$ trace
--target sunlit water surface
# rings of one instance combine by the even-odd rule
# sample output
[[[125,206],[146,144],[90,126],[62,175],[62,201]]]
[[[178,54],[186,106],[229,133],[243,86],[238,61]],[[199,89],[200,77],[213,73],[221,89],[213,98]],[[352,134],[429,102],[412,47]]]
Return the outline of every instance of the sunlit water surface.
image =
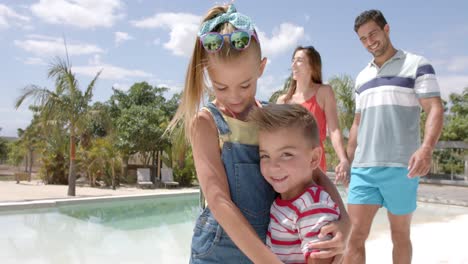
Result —
[[[0,212],[0,263],[158,263],[188,263],[190,243],[194,221],[198,213],[198,194],[123,201],[106,202],[60,207],[58,209]],[[413,219],[412,235],[414,254],[413,263],[455,263],[468,263],[468,208],[429,204],[420,204]],[[391,243],[385,210],[379,210],[367,246],[367,263],[391,263]]]

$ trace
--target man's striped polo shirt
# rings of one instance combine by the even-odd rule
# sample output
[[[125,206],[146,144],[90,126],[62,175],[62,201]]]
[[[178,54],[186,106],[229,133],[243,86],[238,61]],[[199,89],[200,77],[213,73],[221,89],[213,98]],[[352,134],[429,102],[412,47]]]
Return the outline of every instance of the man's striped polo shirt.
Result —
[[[353,167],[374,167],[378,166],[393,167],[407,167],[410,156],[420,147],[420,115],[421,109],[418,98],[439,97],[440,91],[433,67],[425,58],[399,49],[395,55],[386,62],[379,68],[373,61],[361,71],[356,80],[355,92],[356,98],[356,113],[360,113],[360,123],[358,131],[357,146],[353,163]]]

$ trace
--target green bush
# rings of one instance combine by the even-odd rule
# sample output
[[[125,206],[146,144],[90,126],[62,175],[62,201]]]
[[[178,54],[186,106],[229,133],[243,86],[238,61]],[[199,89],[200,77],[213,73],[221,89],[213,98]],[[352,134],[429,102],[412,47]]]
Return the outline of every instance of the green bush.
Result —
[[[174,169],[173,167],[174,175],[174,180],[178,182],[179,182],[180,186],[191,186],[193,181],[196,177],[195,166],[194,167],[193,157],[191,149],[190,149],[187,154],[185,160],[183,168],[179,168],[179,166],[175,164]]]
[[[453,174],[463,174],[464,170],[464,161],[463,157],[467,154],[465,151],[458,149],[445,149],[439,150],[434,151],[433,158],[433,162],[437,162],[439,170],[434,173]]]
[[[40,167],[39,174],[40,178],[47,184],[68,184],[68,170],[69,166],[68,161],[65,156],[60,153],[44,153],[41,159],[43,166]]]

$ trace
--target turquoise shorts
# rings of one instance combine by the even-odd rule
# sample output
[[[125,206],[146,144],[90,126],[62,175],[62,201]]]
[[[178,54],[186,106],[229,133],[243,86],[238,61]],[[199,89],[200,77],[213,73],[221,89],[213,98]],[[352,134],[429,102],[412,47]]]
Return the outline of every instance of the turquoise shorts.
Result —
[[[411,179],[407,177],[408,173],[407,169],[403,167],[353,167],[351,170],[351,177],[348,195],[348,204],[379,205],[386,207],[393,215],[405,215],[414,212],[417,206],[417,191],[419,183],[419,176]]]

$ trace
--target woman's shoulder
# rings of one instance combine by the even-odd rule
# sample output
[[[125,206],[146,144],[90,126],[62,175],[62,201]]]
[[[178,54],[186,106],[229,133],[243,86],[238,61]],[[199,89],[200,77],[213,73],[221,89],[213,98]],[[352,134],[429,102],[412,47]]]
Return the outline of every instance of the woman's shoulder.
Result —
[[[327,101],[335,98],[334,92],[332,86],[331,86],[327,84],[324,84],[320,86],[320,87],[317,91],[316,98],[317,96],[318,101],[325,102]]]
[[[318,90],[317,91],[317,95],[322,95],[327,96],[334,93],[333,90],[332,86],[328,84],[322,84]]]

